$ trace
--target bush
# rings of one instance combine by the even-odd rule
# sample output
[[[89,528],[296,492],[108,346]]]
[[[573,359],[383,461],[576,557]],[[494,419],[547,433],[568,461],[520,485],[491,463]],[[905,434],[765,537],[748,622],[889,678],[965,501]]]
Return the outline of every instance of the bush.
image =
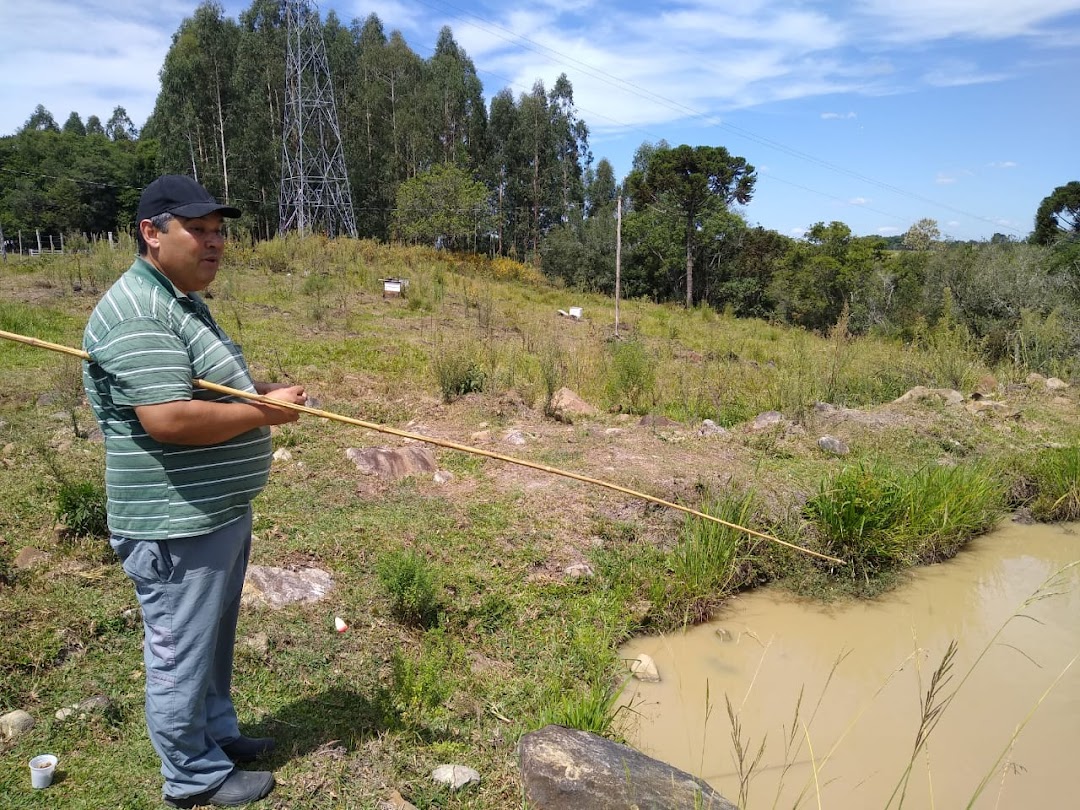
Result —
[[[377,573],[380,581],[391,599],[391,610],[394,617],[406,624],[422,627],[431,627],[437,622],[439,607],[434,571],[426,559],[414,551],[395,551],[384,556],[377,565]]]
[[[94,482],[62,482],[58,488],[56,518],[61,523],[68,534],[77,537],[105,537],[109,535],[106,510],[106,495],[103,487]]]
[[[615,344],[613,352],[612,375],[608,384],[608,395],[617,409],[631,413],[640,414],[647,412],[649,399],[654,391],[656,376],[656,359],[638,339]]]
[[[460,345],[453,347],[440,346],[432,357],[431,367],[442,394],[444,402],[450,403],[454,398],[470,393],[484,391],[487,376],[474,350],[468,346]]]

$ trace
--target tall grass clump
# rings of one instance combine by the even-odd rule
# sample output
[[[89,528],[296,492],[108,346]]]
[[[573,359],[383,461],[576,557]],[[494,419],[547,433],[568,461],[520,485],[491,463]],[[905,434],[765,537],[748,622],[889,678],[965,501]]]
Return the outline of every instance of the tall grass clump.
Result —
[[[1080,446],[1072,446],[1060,448],[1046,448],[1024,456],[1018,460],[1019,478],[1012,486],[1019,491],[1015,499],[1021,505],[1030,509],[1033,518],[1041,522],[1070,521],[1080,519]]]
[[[743,533],[724,525],[689,515],[683,525],[678,541],[668,554],[664,566],[656,571],[649,587],[649,596],[657,613],[656,620],[665,629],[706,621],[731,592],[744,585],[751,569],[748,560],[750,553]],[[700,511],[734,525],[745,526],[754,521],[757,503],[753,493],[725,493],[715,496],[705,491]]]
[[[933,384],[963,391],[969,388],[984,371],[977,345],[968,328],[956,314],[951,292],[946,288],[941,316],[933,326],[918,333],[918,344],[923,352],[923,361]]]
[[[635,414],[643,414],[647,412],[656,383],[656,359],[639,340],[633,339],[627,341],[614,343],[611,369],[608,384],[608,396],[617,410]]]
[[[388,553],[378,561],[376,569],[379,580],[390,598],[392,616],[406,624],[419,627],[431,627],[437,623],[440,606],[434,567],[418,552],[398,550]]]
[[[583,692],[570,694],[561,689],[549,690],[539,716],[538,728],[553,724],[610,737],[616,731],[615,724],[622,710],[633,711],[632,707],[619,702],[628,680],[624,680],[613,688],[600,681],[589,684]]]
[[[107,537],[109,533],[106,512],[106,496],[104,488],[95,482],[87,481],[62,481],[57,492],[56,518],[71,537]]]
[[[851,578],[866,584],[902,566],[920,562],[932,562],[951,557],[966,541],[992,527],[1004,509],[1004,487],[996,475],[985,466],[952,467],[928,466],[912,472],[895,471],[883,463],[851,465],[821,485],[818,494],[807,502],[805,510],[827,553],[845,560]]]
[[[431,358],[431,370],[441,392],[444,402],[448,403],[459,397],[470,393],[483,391],[487,380],[487,375],[479,356],[479,352],[473,344],[461,343],[450,345],[444,343],[437,346]]]

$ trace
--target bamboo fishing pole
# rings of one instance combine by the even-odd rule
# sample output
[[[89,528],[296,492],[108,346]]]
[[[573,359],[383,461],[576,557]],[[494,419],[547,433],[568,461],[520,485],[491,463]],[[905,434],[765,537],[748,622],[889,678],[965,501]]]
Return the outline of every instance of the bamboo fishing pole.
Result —
[[[466,453],[517,465],[617,492],[685,513],[835,564],[845,565],[843,560],[803,547],[685,506],[613,483],[546,465],[442,439],[422,435],[307,406],[283,402],[270,397],[224,386],[194,378],[193,385],[198,388],[276,407],[284,408],[338,422]],[[82,350],[0,330],[0,338],[70,355],[91,362],[89,354]]]

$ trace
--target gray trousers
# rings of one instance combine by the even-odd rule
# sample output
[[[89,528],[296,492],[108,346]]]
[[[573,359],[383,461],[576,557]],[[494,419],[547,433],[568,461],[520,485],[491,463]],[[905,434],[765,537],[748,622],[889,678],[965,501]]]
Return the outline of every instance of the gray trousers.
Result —
[[[162,762],[165,795],[181,799],[221,785],[234,767],[220,746],[240,736],[230,692],[236,627],[242,590],[251,544],[251,508],[245,517],[209,534],[163,541],[135,540],[114,536],[110,543],[120,558],[125,572],[133,582],[143,615],[146,682],[145,714],[150,740]]]

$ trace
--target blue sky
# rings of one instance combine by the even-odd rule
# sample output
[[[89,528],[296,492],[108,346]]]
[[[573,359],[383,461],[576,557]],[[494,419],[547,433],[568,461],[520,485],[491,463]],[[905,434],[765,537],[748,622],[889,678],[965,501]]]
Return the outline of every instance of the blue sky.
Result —
[[[646,3],[635,0],[538,0],[525,4],[471,0],[325,0],[317,5],[324,14],[332,8],[345,23],[377,12],[387,30],[399,29],[418,55],[430,56],[439,29],[446,24],[474,61],[488,96],[505,87],[525,93],[539,78],[549,89],[560,72],[567,73],[596,158],[608,158],[621,179],[629,169],[635,149],[644,141],[720,145],[756,166],[759,177],[754,198],[742,211],[749,221],[797,237],[816,221],[841,220],[859,234],[900,234],[921,218],[935,219],[944,235],[958,239],[985,239],[997,232],[1022,239],[1030,232],[1036,207],[1055,187],[1080,178],[1076,140],[1080,124],[1075,78],[1080,72],[1080,0],[856,0],[850,3],[809,0],[694,0]],[[5,36],[0,59],[0,134],[12,134],[41,102],[61,124],[72,110],[106,119],[119,103],[140,127],[153,107],[160,67],[174,31],[197,4],[165,0],[152,5],[125,0],[0,0]],[[225,0],[226,13],[235,18],[248,3]]]

